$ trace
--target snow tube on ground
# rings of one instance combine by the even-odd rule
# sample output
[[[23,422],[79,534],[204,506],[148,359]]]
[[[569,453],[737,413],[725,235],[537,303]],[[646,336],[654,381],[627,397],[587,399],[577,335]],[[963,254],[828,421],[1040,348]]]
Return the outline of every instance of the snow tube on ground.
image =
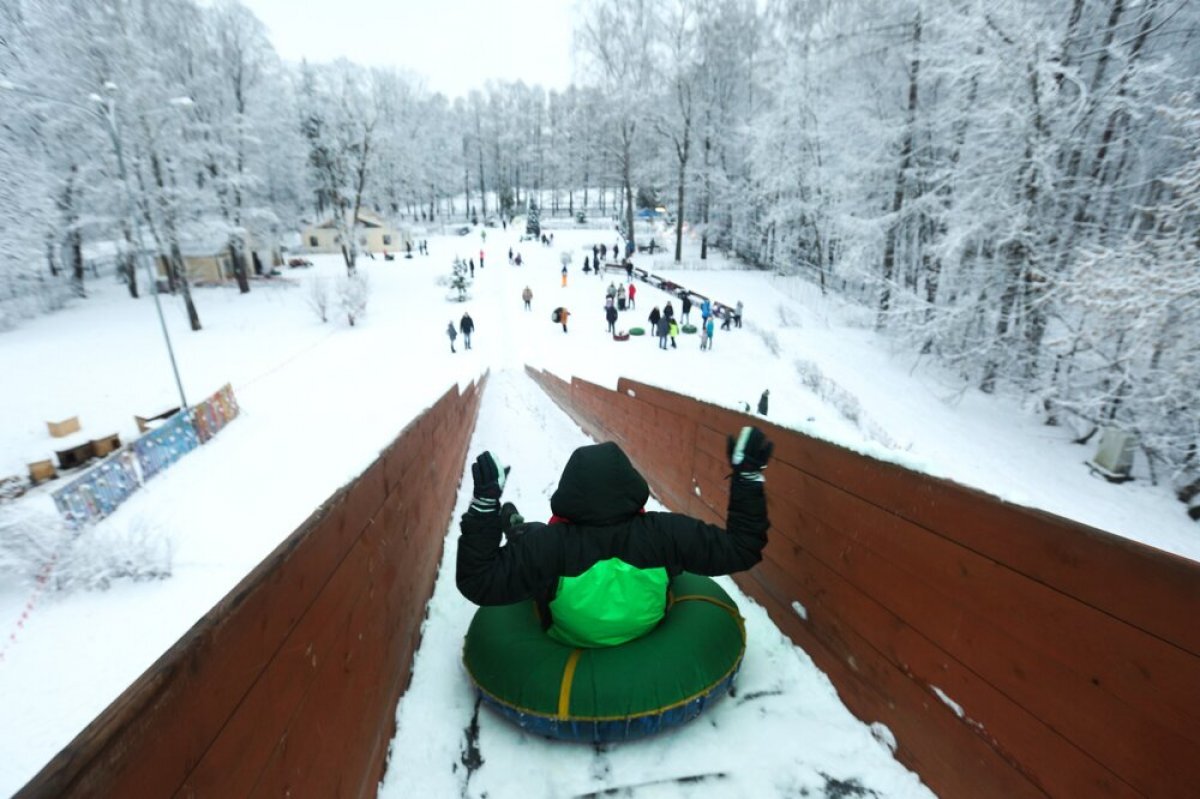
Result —
[[[730,688],[745,651],[744,622],[733,600],[710,578],[684,573],[673,580],[667,614],[662,622],[645,636],[615,647],[578,649],[555,642],[543,631],[533,601],[504,606],[482,607],[476,612],[465,639],[463,663],[481,698],[523,729],[552,738],[599,743],[634,739],[676,726],[695,717]]]

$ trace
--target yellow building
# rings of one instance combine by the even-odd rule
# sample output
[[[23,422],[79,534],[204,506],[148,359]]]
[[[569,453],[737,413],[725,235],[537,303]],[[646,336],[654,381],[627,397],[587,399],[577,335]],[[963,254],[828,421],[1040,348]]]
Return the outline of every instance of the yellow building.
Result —
[[[360,210],[354,232],[359,248],[373,253],[392,252],[403,252],[411,239],[406,231],[398,231],[375,214],[365,210]],[[341,253],[341,238],[334,220],[330,218],[318,224],[305,228],[302,233],[302,244],[305,251],[311,253]]]
[[[233,258],[229,246],[229,230],[218,226],[206,229],[195,226],[181,234],[180,247],[188,280],[194,284],[219,284],[234,279]],[[243,239],[241,252],[247,274],[252,277],[268,274],[273,268],[282,264],[282,257],[278,247],[256,240],[247,234]],[[158,277],[165,279],[167,272],[168,258],[160,254],[156,260]]]

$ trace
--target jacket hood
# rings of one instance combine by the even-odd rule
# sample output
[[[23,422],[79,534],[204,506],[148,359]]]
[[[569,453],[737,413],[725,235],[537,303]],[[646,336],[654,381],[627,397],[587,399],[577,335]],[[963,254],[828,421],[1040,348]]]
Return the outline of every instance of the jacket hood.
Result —
[[[602,444],[580,447],[572,454],[564,470],[557,489],[551,498],[551,509],[555,515],[569,520],[574,524],[606,525],[632,517],[643,508],[649,496],[648,485],[616,443],[608,442]]]

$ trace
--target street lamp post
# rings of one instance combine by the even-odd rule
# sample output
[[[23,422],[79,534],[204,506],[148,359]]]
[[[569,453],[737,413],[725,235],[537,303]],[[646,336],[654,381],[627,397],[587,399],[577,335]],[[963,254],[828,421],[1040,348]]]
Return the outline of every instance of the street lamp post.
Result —
[[[182,409],[188,406],[157,288],[157,280],[151,263],[144,255],[140,226],[132,197],[123,151],[122,143],[116,119],[115,99],[112,92],[117,88],[111,83],[106,83],[107,98],[94,93],[88,98],[99,104],[99,110],[77,103],[36,93],[17,86],[6,80],[0,80],[0,89],[15,92],[46,101],[72,107],[90,113],[96,113],[103,118],[116,156],[126,215],[132,227],[135,251],[134,256],[145,265],[147,276],[150,282],[149,290],[152,294],[179,396]],[[193,104],[189,97],[172,98],[171,103],[181,107],[189,107]]]

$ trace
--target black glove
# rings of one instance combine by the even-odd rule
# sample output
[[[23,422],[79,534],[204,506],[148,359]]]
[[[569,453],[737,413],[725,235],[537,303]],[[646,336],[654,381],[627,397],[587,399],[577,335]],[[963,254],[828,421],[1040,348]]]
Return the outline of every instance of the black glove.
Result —
[[[757,427],[743,427],[736,439],[732,436],[727,437],[727,453],[735,475],[742,479],[763,482],[762,470],[767,466],[773,450],[773,445]]]
[[[477,457],[471,468],[474,485],[471,509],[481,513],[496,511],[499,507],[499,499],[503,491],[504,484],[511,467],[504,467],[492,453],[486,451]]]
[[[523,530],[514,530],[526,521],[512,502],[505,502],[500,510],[501,524],[501,528],[507,539],[511,540],[519,535]]]

